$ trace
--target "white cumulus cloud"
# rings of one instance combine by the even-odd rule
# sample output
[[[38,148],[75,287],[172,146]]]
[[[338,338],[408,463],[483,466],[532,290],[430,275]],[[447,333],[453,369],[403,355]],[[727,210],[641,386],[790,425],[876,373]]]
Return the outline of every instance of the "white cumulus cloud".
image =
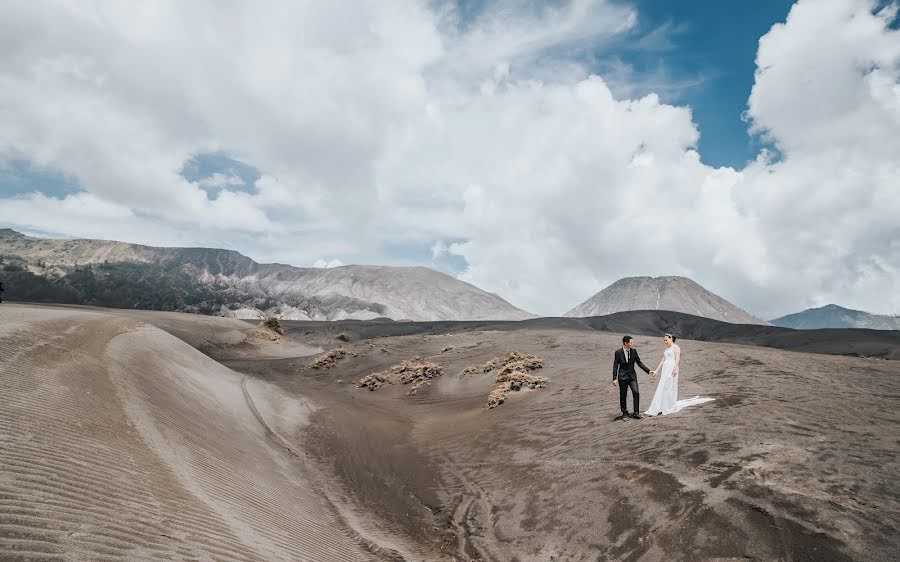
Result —
[[[628,73],[597,74],[577,57],[580,48],[603,54],[605,47],[634,33],[637,10],[619,1],[573,0],[554,4],[491,2],[473,18],[440,4],[416,2],[156,2],[139,6],[106,0],[89,4],[47,0],[8,6],[0,23],[0,159],[25,159],[75,179],[84,191],[56,199],[37,194],[0,199],[0,223],[34,231],[162,244],[215,245],[240,250],[256,259],[328,267],[345,263],[427,264],[438,258],[465,259],[460,277],[539,314],[559,315],[623,275],[686,275],[750,311],[766,318],[829,302],[883,312],[900,312],[900,234],[895,216],[900,206],[900,38],[890,24],[897,10],[866,0],[802,0],[760,40],[755,84],[745,113],[749,128],[775,147],[740,170],[705,166],[696,150],[699,133],[689,107],[664,104],[657,95],[629,96]],[[223,173],[192,183],[179,173],[196,154],[225,152],[262,173],[251,190],[233,189],[241,178]],[[665,43],[665,30],[655,30],[646,42]]]
[[[313,267],[318,268],[332,268],[341,266],[345,264],[338,259],[333,259],[329,260],[323,259],[319,259],[314,263]]]

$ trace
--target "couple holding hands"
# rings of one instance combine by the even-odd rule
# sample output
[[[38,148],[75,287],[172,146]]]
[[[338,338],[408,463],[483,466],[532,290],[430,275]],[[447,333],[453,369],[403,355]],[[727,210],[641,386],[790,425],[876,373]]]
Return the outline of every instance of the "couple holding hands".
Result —
[[[620,401],[623,422],[629,419],[642,419],[639,409],[640,397],[635,364],[654,378],[659,375],[660,381],[650,406],[645,413],[650,416],[671,414],[689,406],[713,400],[713,398],[696,396],[682,401],[677,400],[679,371],[681,359],[681,349],[675,342],[677,338],[668,332],[662,339],[665,347],[661,361],[655,370],[651,370],[643,364],[634,345],[633,337],[627,335],[623,337],[623,346],[614,353],[613,374],[613,385],[619,387]],[[631,389],[634,407],[633,413],[629,414],[626,403],[628,388]]]

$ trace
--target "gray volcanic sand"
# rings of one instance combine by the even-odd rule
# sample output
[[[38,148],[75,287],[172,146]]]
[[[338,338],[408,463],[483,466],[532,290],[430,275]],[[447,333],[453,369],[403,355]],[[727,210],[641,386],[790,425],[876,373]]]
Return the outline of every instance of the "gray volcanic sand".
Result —
[[[0,421],[0,559],[101,559],[356,560],[373,559],[362,539],[343,531],[339,515],[321,494],[310,464],[274,442],[249,405],[245,392],[261,397],[267,408],[290,412],[308,412],[310,408],[302,399],[284,396],[261,381],[252,381],[246,390],[241,377],[173,336],[149,324],[107,314],[75,310],[3,305],[0,309],[0,387],[4,400]],[[293,414],[295,431],[303,427],[305,416]]]
[[[285,338],[263,352],[245,338],[220,335],[241,327],[201,317],[171,321],[165,315],[4,305],[0,307],[0,381],[5,402],[0,417],[0,558],[104,559],[465,560],[889,560],[900,549],[898,481],[900,362],[802,353],[741,345],[679,340],[684,355],[679,396],[710,395],[717,400],[665,417],[617,422],[618,392],[611,384],[611,356],[622,340],[618,333],[540,327],[335,340],[333,326],[293,323]],[[485,408],[493,374],[461,375],[463,369],[515,350],[543,357],[547,388],[515,392],[495,410]],[[354,387],[357,378],[417,355],[443,365],[446,374],[409,397],[406,385],[387,385],[374,392]],[[307,345],[326,348],[342,345],[356,354],[328,370],[301,369],[311,358],[285,358],[288,348]],[[660,337],[635,337],[644,362],[654,368],[662,354]],[[642,407],[649,405],[656,384],[641,372]],[[197,352],[188,341],[207,350],[218,362]]]

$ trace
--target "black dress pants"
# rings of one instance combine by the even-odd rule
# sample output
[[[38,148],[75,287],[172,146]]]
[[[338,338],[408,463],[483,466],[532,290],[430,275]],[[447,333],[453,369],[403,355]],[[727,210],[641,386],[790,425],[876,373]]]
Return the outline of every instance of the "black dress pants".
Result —
[[[630,387],[632,393],[634,406],[633,412],[639,413],[639,391],[637,379],[629,379],[627,380],[619,380],[620,404],[621,410],[623,414],[628,412],[626,404],[627,392]]]

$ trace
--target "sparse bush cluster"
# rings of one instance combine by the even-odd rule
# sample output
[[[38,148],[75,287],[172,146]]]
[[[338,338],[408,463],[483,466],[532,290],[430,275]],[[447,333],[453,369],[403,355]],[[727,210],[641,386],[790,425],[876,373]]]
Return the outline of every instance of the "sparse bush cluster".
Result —
[[[482,368],[482,373],[488,373],[493,370],[497,368],[501,365],[501,358],[493,358],[485,364]]]
[[[284,335],[283,327],[282,327],[279,319],[275,317],[268,317],[261,321],[260,326],[277,333],[280,335]]]
[[[475,366],[468,366],[463,370],[462,375],[465,376],[481,372],[481,367]]]
[[[358,381],[357,386],[361,388],[368,388],[371,392],[386,384],[412,384],[411,388],[407,395],[415,394],[420,387],[443,374],[443,369],[440,365],[430,362],[422,362],[418,360],[412,360],[399,363],[382,372],[369,374]]]
[[[454,347],[452,346],[446,346],[441,352],[441,353],[445,353],[454,349]]]
[[[498,386],[489,394],[488,401],[488,408],[492,409],[498,406],[504,402],[509,388],[505,388]]]
[[[514,371],[511,373],[503,375],[499,374],[495,376],[495,381],[502,386],[504,384],[508,385],[508,389],[518,391],[523,387],[534,388],[541,388],[545,386],[547,379],[542,377],[520,371]]]
[[[340,359],[344,358],[348,354],[355,356],[356,354],[351,353],[342,347],[339,347],[331,350],[316,357],[314,359],[308,366],[314,369],[328,369],[334,367]]]
[[[498,372],[498,377],[502,375],[507,375],[516,371],[522,371],[529,372],[538,369],[543,368],[543,360],[537,356],[531,355],[525,355],[515,351],[510,353],[507,357],[500,362],[500,368]]]
[[[347,342],[351,339],[349,335],[345,332],[343,332],[335,336],[335,338],[341,341]]]
[[[546,378],[530,374],[532,371],[543,368],[543,360],[537,356],[521,354],[517,351],[513,351],[504,358],[494,358],[482,367],[482,371],[487,373],[496,368],[498,371],[494,377],[494,381],[498,385],[490,394],[488,398],[488,408],[494,408],[504,402],[507,394],[510,390],[517,391],[523,387],[532,388],[543,388],[547,382]],[[475,368],[470,366],[464,373],[468,371]]]
[[[357,386],[359,388],[367,388],[371,391],[377,390],[379,388],[384,384],[388,382],[387,376],[383,373],[373,373],[364,377],[358,381]]]

